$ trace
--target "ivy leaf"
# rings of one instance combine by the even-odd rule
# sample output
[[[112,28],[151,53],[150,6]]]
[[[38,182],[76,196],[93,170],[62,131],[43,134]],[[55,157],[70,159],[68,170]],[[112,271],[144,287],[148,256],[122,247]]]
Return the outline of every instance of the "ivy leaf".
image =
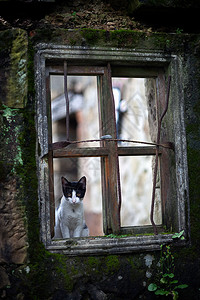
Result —
[[[169,277],[170,278],[174,278],[174,274],[173,273],[167,274],[169,273],[165,273],[163,276],[164,278]]]
[[[151,283],[148,287],[148,291],[156,291],[157,289],[157,285],[153,283]]]
[[[173,299],[173,300],[177,300],[178,298],[178,292],[176,291],[172,291]]]
[[[166,291],[162,289],[160,290],[156,290],[155,295],[169,295],[170,292],[168,291]]]
[[[175,288],[183,289],[188,287],[188,285],[186,284],[181,284],[183,285],[179,285]]]
[[[182,241],[184,239],[183,232],[184,234],[184,230],[183,230],[179,233],[175,233],[172,237],[173,239],[180,238],[181,238]]]
[[[160,281],[163,285],[164,284],[168,282],[166,278],[161,278]]]
[[[178,282],[178,280],[174,280],[170,283],[173,284],[179,283]]]

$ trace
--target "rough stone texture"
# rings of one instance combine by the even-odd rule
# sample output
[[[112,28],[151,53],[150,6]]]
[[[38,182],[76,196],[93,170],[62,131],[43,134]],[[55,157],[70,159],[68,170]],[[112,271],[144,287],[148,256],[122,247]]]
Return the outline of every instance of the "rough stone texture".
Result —
[[[0,75],[1,80],[0,97],[0,105],[1,109],[0,114],[1,133],[0,142],[0,177],[1,181],[0,186],[1,188],[0,193],[1,197],[0,208],[0,263],[10,263],[21,264],[25,262],[27,257],[27,233],[25,227],[25,209],[23,203],[23,193],[22,180],[18,174],[21,167],[23,167],[22,151],[21,146],[24,120],[22,111],[18,108],[23,108],[27,98],[27,71],[26,67],[27,59],[27,43],[26,34],[23,30],[19,30],[8,31],[0,33],[1,39],[0,45],[1,61]]]
[[[0,186],[1,188],[0,193],[1,197],[0,208],[0,250],[1,248],[0,257],[1,263],[24,263],[27,256],[27,236],[25,228],[25,222],[24,207],[20,199],[22,199],[22,185],[21,187],[22,182],[17,173],[19,172],[19,168],[23,166],[21,147],[19,141],[20,133],[22,130],[23,119],[21,114],[17,111],[6,108],[1,115],[1,133],[0,146],[1,154],[0,158],[1,170],[1,182]]]
[[[6,272],[6,271],[1,265],[0,268],[0,289],[4,287],[5,286],[11,285],[10,284],[10,283],[8,275]]]
[[[26,103],[27,99],[27,40],[27,36],[26,32],[20,29],[14,29],[10,31],[1,32],[0,37],[1,42],[0,43],[0,79],[0,92],[1,96],[0,103],[5,105],[9,107],[18,108],[23,108]]]
[[[25,73],[25,61],[21,65],[19,56],[15,57],[15,53],[22,51],[22,59],[27,60],[25,46],[27,42],[24,31],[17,29],[0,32],[1,67],[0,72],[1,147],[0,172],[1,185],[0,216],[0,243],[1,247],[0,286],[0,294],[3,299],[100,299],[126,300],[131,299],[158,299],[155,295],[147,290],[148,284],[153,281],[159,272],[158,265],[160,253],[153,252],[124,255],[92,256],[71,258],[58,254],[52,254],[45,250],[39,239],[39,222],[37,200],[37,179],[35,171],[35,143],[33,113],[35,108],[33,94],[28,97],[28,108],[23,104],[26,103],[27,89],[22,83],[22,90],[18,80],[20,76],[14,70],[16,66]],[[200,105],[199,101],[200,79],[200,57],[199,53],[200,37],[196,36],[179,34],[174,35],[158,33],[151,34],[151,30],[139,33],[123,31],[96,31],[89,25],[89,30],[71,32],[66,31],[62,22],[59,29],[54,25],[45,24],[45,20],[41,20],[42,27],[32,32],[28,27],[28,22],[24,25],[24,20],[18,18],[18,23],[21,27],[25,26],[31,38],[29,46],[38,42],[55,42],[66,45],[110,46],[127,47],[139,49],[160,49],[166,53],[177,53],[182,54],[185,71],[183,75],[184,86],[185,118],[187,134],[190,197],[190,207],[191,243],[188,247],[174,248],[173,253],[175,257],[175,273],[180,283],[187,283],[189,287],[179,292],[179,299],[199,299],[200,266],[199,255],[199,248],[200,232],[199,223],[200,207],[199,203],[200,195],[199,183],[200,179],[199,164],[200,158],[199,135]],[[33,57],[29,56],[29,83],[33,76]],[[25,133],[26,141],[21,140],[19,132]],[[72,20],[72,28],[77,28],[77,22]],[[21,109],[17,110],[8,110],[8,106]],[[21,46],[12,43],[19,40]],[[27,248],[26,240],[28,235],[29,247]],[[10,65],[11,53],[14,57]],[[24,121],[27,126],[19,126]],[[12,83],[8,78],[12,74]],[[16,133],[14,128],[21,129]],[[30,260],[25,260],[28,254]],[[24,85],[28,84],[25,78]],[[5,24],[5,29],[10,25]],[[18,104],[14,101],[19,99]],[[36,23],[34,29],[38,28]],[[21,96],[16,96],[15,92]]]
[[[16,202],[17,187],[15,178],[11,177],[9,181],[5,183],[3,188],[1,192],[1,198],[2,200],[0,206],[0,225],[1,229],[0,234],[0,248],[1,250],[0,263],[10,263],[21,264],[26,261],[27,253],[27,238],[26,231],[24,227],[24,223],[22,211]]]

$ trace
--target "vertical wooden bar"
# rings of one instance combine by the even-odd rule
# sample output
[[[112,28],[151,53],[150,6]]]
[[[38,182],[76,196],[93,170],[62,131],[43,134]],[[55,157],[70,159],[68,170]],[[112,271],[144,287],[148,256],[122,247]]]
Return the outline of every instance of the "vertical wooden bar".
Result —
[[[108,157],[101,157],[101,173],[102,193],[102,202],[103,213],[102,211],[103,217],[103,230],[105,234],[108,234],[112,232],[111,224],[109,214],[109,206],[110,198],[108,180],[107,181],[106,171],[108,168]],[[104,121],[103,94],[103,88],[105,83],[105,79],[101,76],[98,76],[97,79],[98,100],[99,112],[99,120],[100,136],[104,135],[105,129],[104,125]],[[106,143],[102,140],[101,145],[102,147],[106,147]]]
[[[117,185],[118,203],[117,201],[118,209],[118,219],[119,227],[120,229],[121,222],[120,218],[121,208],[121,191],[120,174],[119,164],[118,153],[118,145],[116,140],[115,143],[115,160],[117,175]],[[116,119],[115,110],[115,103],[114,96],[112,88],[112,81],[111,68],[110,63],[107,64],[108,72],[108,82],[110,91],[112,107],[114,108],[112,112],[113,116],[113,121],[115,125],[114,128],[114,135],[117,139]]]
[[[102,172],[103,203],[104,232],[107,234],[112,232],[116,234],[120,232],[119,211],[118,203],[119,199],[119,192],[117,187],[118,173],[116,162],[116,150],[117,150],[115,142],[107,141],[102,141],[102,146],[104,146],[108,149],[109,153],[107,157],[101,158]],[[110,86],[110,81],[108,69],[105,66],[104,75],[98,77],[98,93],[99,101],[100,123],[100,135],[110,135],[116,139],[115,109],[112,97]]]
[[[48,155],[49,175],[49,189],[50,209],[50,227],[51,237],[55,236],[54,235],[55,217],[55,210],[54,191],[54,179],[53,160],[53,151],[51,150],[49,150]],[[51,106],[51,102],[50,83],[50,76],[47,68],[46,73],[46,89],[47,107],[48,127],[48,144],[51,144],[52,142],[52,123]]]
[[[66,103],[66,139],[68,142],[69,138],[69,101],[67,87],[67,61],[64,61],[64,92]]]
[[[172,165],[170,162],[169,156],[172,150],[167,149],[163,147],[162,152],[162,153],[160,157],[160,165],[161,189],[162,211],[162,217],[163,223],[167,228],[167,229],[171,230],[171,224],[173,224],[172,219],[173,212],[172,211],[172,200],[173,196],[171,192],[170,186],[171,174],[169,167]],[[165,107],[166,103],[166,88],[165,77],[163,73],[159,73],[157,79],[157,105],[158,111],[157,118],[160,119]],[[165,122],[165,120],[163,120],[161,128],[160,139],[160,143],[163,143],[170,140],[170,138],[168,135],[167,128]]]

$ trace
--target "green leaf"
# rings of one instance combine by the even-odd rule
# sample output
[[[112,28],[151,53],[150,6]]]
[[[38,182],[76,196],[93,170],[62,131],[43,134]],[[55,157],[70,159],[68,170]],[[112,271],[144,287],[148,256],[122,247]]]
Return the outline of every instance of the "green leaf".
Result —
[[[174,274],[173,273],[167,274],[169,273],[165,273],[163,276],[164,278],[169,277],[170,278],[174,278]]]
[[[184,232],[184,230],[183,230],[179,233],[175,233],[172,237],[173,239],[178,238],[184,239],[184,237],[182,236]]]
[[[117,238],[117,235],[113,234],[110,234],[106,236],[109,238]]]
[[[183,285],[179,285],[175,288],[183,289],[188,287],[188,285],[186,284],[181,284]]]
[[[166,291],[162,289],[160,290],[156,290],[155,295],[167,295],[171,292],[167,291]]]
[[[178,298],[178,292],[176,291],[172,291],[173,299],[173,300],[177,300]]]
[[[174,280],[170,283],[173,284],[179,283],[178,282],[178,280]]]
[[[151,283],[148,287],[148,291],[156,291],[157,289],[157,285],[153,283]]]
[[[184,232],[184,230],[182,230],[179,234],[179,236],[182,236]]]
[[[164,284],[168,282],[169,281],[165,278],[161,278],[160,281],[163,285]]]

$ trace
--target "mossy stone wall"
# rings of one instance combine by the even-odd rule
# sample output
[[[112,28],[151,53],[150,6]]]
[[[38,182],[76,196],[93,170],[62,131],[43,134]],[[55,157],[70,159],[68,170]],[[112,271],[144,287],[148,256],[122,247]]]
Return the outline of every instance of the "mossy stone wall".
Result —
[[[67,257],[61,254],[53,254],[47,251],[40,241],[39,230],[39,219],[37,185],[35,115],[34,78],[34,47],[39,43],[54,43],[74,46],[123,47],[139,50],[159,50],[165,53],[179,54],[182,60],[184,72],[183,76],[184,88],[185,117],[188,152],[189,185],[190,191],[190,209],[191,245],[180,249],[176,248],[172,249],[175,259],[175,273],[180,282],[187,283],[189,287],[180,291],[180,299],[199,299],[200,295],[199,287],[200,277],[200,242],[200,225],[199,221],[200,209],[200,191],[199,187],[200,177],[199,165],[200,157],[200,144],[199,140],[200,122],[200,35],[151,33],[121,30],[117,31],[109,31],[88,29],[68,30],[61,28],[51,28],[47,27],[29,32],[19,28],[0,31],[0,120],[1,132],[0,147],[1,151],[0,162],[1,195],[0,208],[0,292],[1,298],[8,299],[131,299],[159,299],[147,290],[148,284],[154,280],[157,271],[160,252],[138,253],[126,255],[93,256],[83,257]]]

